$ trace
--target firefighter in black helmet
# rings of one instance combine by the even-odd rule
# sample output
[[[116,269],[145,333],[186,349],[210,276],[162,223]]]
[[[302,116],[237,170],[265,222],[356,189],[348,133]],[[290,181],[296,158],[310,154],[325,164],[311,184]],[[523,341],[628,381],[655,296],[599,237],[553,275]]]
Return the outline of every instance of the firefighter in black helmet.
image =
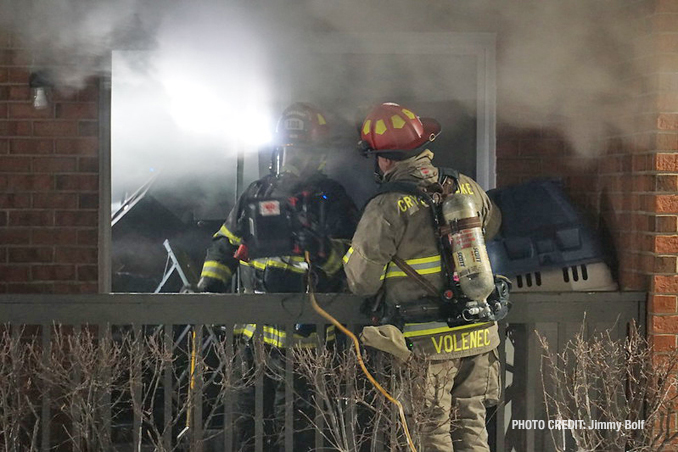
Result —
[[[345,282],[341,259],[355,230],[359,214],[357,209],[341,184],[327,177],[323,172],[327,153],[331,151],[329,144],[330,130],[324,113],[308,103],[294,103],[284,110],[278,123],[276,133],[276,145],[271,157],[270,174],[252,183],[245,191],[223,225],[215,234],[204,263],[198,287],[201,292],[225,292],[229,287],[235,270],[239,267],[242,286],[247,293],[302,293],[306,291],[308,266],[304,259],[303,250],[311,254],[316,290],[322,292],[338,292],[343,290]],[[273,256],[267,249],[258,249],[265,240],[252,236],[252,207],[258,200],[295,199],[310,204],[306,213],[311,221],[290,232],[293,249]],[[271,357],[282,357],[288,341],[285,330],[274,325],[265,325],[263,329],[263,340],[271,352]],[[269,380],[266,390],[273,390],[275,395],[264,397],[267,402],[275,399],[275,423],[271,428],[280,433],[284,417],[284,381]],[[295,343],[301,346],[314,346],[318,340],[313,326],[298,325],[295,334]],[[309,434],[295,439],[295,451],[311,450],[315,433],[308,429]],[[254,334],[256,324],[236,326],[236,335],[240,335],[244,344],[248,344]],[[266,450],[275,450],[277,439],[268,437]],[[238,432],[243,440],[253,437],[253,430]],[[253,403],[248,394],[243,396],[245,404]],[[328,341],[332,338],[334,332],[328,332]],[[240,444],[247,450],[252,446]]]

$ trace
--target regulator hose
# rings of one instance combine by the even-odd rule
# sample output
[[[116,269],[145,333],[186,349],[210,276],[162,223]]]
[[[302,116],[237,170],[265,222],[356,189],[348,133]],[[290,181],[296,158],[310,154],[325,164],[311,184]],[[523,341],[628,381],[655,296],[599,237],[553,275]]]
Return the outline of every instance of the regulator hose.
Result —
[[[320,307],[315,297],[311,275],[308,276],[308,293],[311,304],[315,311],[349,337],[351,338],[354,346],[359,364],[363,372],[372,385],[391,402],[397,406],[405,435],[411,452],[417,452],[416,448],[411,437],[407,423],[403,406],[400,401],[391,396],[376,380],[368,370],[363,361],[358,338],[331,315]],[[310,255],[308,251],[305,251],[305,259],[309,267],[309,273],[311,268]]]

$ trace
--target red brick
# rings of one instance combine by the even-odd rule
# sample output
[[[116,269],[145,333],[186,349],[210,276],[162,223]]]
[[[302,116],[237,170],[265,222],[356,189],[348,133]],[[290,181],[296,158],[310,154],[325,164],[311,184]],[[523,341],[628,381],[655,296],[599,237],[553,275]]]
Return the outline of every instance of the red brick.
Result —
[[[30,207],[30,194],[4,193],[0,193],[0,208],[9,209],[21,209]]]
[[[656,136],[656,140],[655,145],[658,150],[678,150],[678,134],[674,133],[658,133]]]
[[[9,70],[6,68],[0,68],[0,84],[4,84],[8,83],[9,79]]]
[[[8,226],[7,225],[7,212],[3,211],[0,211],[0,227]],[[1,262],[2,262],[1,258],[0,261]]]
[[[678,235],[673,235],[669,236],[663,235],[655,236],[655,243],[653,249],[654,253],[665,254],[678,253]]]
[[[51,154],[54,149],[54,141],[41,139],[15,139],[10,141],[10,154]]]
[[[664,276],[666,275],[653,275],[653,286],[652,291],[658,293],[664,294],[668,293],[671,294],[678,293],[678,275]]]
[[[79,91],[77,95],[77,99],[81,102],[97,102],[99,98],[99,91],[98,80],[91,80],[83,89]]]
[[[98,138],[81,138],[77,139],[62,139],[56,141],[56,153],[60,154],[93,155],[97,155],[99,150],[99,145]]]
[[[657,122],[657,128],[660,130],[678,130],[678,114],[662,113],[658,115]]]
[[[649,298],[649,308],[650,312],[655,313],[672,314],[677,312],[678,306],[677,297],[672,295],[651,295]]]
[[[661,171],[678,172],[678,153],[658,153],[655,157],[655,170]]]
[[[19,248],[8,248],[8,258],[10,263],[32,263],[49,262],[53,261],[54,255],[54,250],[50,247],[23,247]]]
[[[87,194],[80,194],[79,197],[78,208],[83,209],[98,209],[99,201],[99,193],[89,193]]]
[[[7,282],[15,282],[28,281],[30,278],[30,270],[29,266],[25,265],[6,265],[2,264],[4,265],[0,265],[0,281]]]
[[[31,230],[31,242],[35,245],[57,245],[68,246],[77,244],[78,231],[74,229],[58,228],[41,228]]]
[[[92,246],[96,247],[98,244],[98,240],[99,236],[98,233],[98,229],[91,228],[93,229],[77,229],[77,244],[84,246]]]
[[[58,103],[56,106],[56,117],[60,119],[97,119],[98,115],[98,105],[95,103]]]
[[[30,158],[22,157],[0,157],[0,172],[31,172],[31,162]]]
[[[76,193],[34,193],[32,196],[32,207],[35,208],[58,209],[77,209],[78,198]]]
[[[678,195],[657,195],[655,203],[655,211],[658,213],[678,213]]]
[[[7,284],[7,293],[20,294],[33,294],[38,293],[49,294],[54,293],[54,283],[24,283],[22,284]]]
[[[73,172],[77,166],[77,161],[75,157],[38,157],[33,159],[33,172]]]
[[[8,245],[30,245],[30,231],[26,228],[0,228],[0,243]]]
[[[46,174],[40,174],[36,175],[30,174],[11,174],[7,176],[8,191],[45,191],[52,190],[54,186],[54,181],[53,176]]]
[[[55,176],[57,190],[71,190],[84,192],[85,191],[98,191],[98,175],[80,174],[70,174],[68,175],[59,175]]]
[[[39,136],[49,136],[60,137],[77,136],[78,132],[78,123],[74,121],[34,121],[34,135]]]
[[[520,140],[520,155],[525,156],[545,156],[560,155],[564,152],[565,148],[563,141],[556,139],[528,139],[524,140]]]
[[[15,101],[31,101],[31,89],[27,86],[8,86],[8,100]]]
[[[8,73],[8,79],[9,83],[22,84],[29,84],[30,71],[24,68],[9,68]]]
[[[676,346],[676,340],[678,336],[674,335],[650,335],[649,338],[651,346],[655,352],[664,352],[673,350]]]
[[[670,215],[661,215],[655,217],[655,232],[664,233],[673,233],[678,232],[678,216]]]
[[[63,281],[74,280],[76,275],[75,266],[73,265],[35,265],[31,267],[32,277],[32,281]]]
[[[77,281],[98,281],[98,267],[95,265],[81,265],[77,267]]]
[[[678,175],[657,175],[655,185],[656,191],[661,192],[678,192]]]
[[[63,248],[56,248],[55,262],[60,263],[89,264],[97,264],[97,252],[96,248],[67,247]]]
[[[77,211],[55,211],[55,225],[61,227],[61,226],[68,227],[92,227],[98,224],[98,211],[84,211],[81,210]]]
[[[660,13],[665,13],[678,12],[678,0],[657,0],[654,5],[655,5],[655,12]]]
[[[32,134],[32,127],[31,122],[25,121],[0,121],[0,135],[9,136],[28,136]]]
[[[96,157],[79,157],[78,160],[78,166],[77,170],[80,172],[99,173],[99,159]]]
[[[678,257],[674,256],[657,256],[655,259],[653,271],[656,273],[671,273],[675,274],[678,273]],[[676,249],[675,253],[678,253],[678,249]]]
[[[78,132],[78,136],[83,137],[98,137],[99,131],[98,122],[94,121],[80,121],[78,127],[79,125]]]
[[[620,272],[620,284],[623,290],[646,290],[647,286],[648,280],[646,275],[634,272],[624,270]]]
[[[678,14],[667,13],[655,14],[657,15],[652,16],[653,32],[675,32],[678,28]]]
[[[0,154],[8,154],[9,152],[9,140],[4,139],[0,139]]]
[[[661,334],[674,334],[678,333],[678,315],[667,315],[657,316],[655,315],[650,317],[651,327],[651,332]]]
[[[14,210],[9,212],[8,225],[11,226],[52,226],[54,223],[54,212],[50,210]]]
[[[0,104],[0,119],[7,119],[8,117],[8,113],[9,109],[7,105],[7,104],[2,103],[4,104]]]
[[[505,157],[515,157],[519,155],[519,140],[515,139],[500,139],[498,137],[496,149],[496,156],[500,158]]]
[[[37,109],[30,103],[12,103],[9,107],[9,117],[15,119],[38,119],[53,118],[53,109],[49,108],[41,109]]]
[[[98,293],[98,285],[95,283],[84,283],[81,282],[77,283],[55,283],[53,289],[53,293],[58,294],[93,294]]]
[[[658,111],[674,111],[678,110],[678,94],[666,93],[658,93],[656,96],[656,105]],[[678,35],[673,35],[674,37],[675,45],[678,45]],[[678,51],[678,46],[675,50]]]
[[[534,158],[522,158],[518,159],[497,159],[497,167],[501,168],[501,172],[505,173],[522,174],[527,174],[532,175],[541,173],[541,160]]]

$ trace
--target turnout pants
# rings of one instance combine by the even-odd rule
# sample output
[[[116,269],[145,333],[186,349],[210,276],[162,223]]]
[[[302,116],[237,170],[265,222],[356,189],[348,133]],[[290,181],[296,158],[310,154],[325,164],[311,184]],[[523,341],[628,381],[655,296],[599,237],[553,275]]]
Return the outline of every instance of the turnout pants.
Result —
[[[496,349],[486,353],[469,357],[448,360],[430,361],[426,379],[426,407],[432,417],[431,421],[422,427],[423,452],[489,452],[488,436],[485,424],[486,406],[492,406],[498,402],[501,390],[498,354]],[[451,424],[451,415],[454,411],[455,415]]]

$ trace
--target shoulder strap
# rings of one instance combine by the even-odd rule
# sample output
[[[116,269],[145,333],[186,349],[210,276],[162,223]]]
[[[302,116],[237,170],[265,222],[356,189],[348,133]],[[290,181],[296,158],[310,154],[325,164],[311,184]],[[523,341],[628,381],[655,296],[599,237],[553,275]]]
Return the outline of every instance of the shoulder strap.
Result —
[[[446,167],[438,167],[439,173],[439,177],[438,175],[439,183],[443,181],[444,177],[450,177],[454,179],[456,183],[457,182],[459,178],[459,171],[455,169]]]

